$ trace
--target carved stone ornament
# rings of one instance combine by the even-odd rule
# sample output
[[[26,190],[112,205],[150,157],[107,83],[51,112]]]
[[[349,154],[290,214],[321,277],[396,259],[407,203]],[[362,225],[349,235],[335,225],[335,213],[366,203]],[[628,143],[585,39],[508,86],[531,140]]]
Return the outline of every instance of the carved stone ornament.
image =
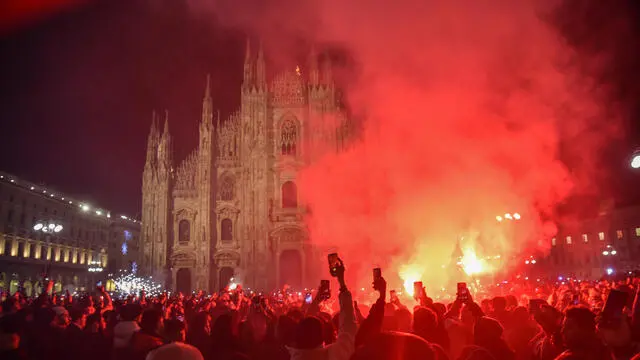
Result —
[[[180,267],[195,267],[196,263],[196,259],[194,254],[190,254],[182,252],[177,252],[179,253],[176,253],[171,256],[171,260],[173,267],[179,268]]]
[[[218,156],[221,159],[231,160],[238,156],[239,150],[240,117],[238,111],[229,117],[229,119],[220,125],[217,132]]]
[[[224,206],[217,209],[216,208],[216,212],[219,222],[221,219],[228,218],[233,219],[234,223],[237,218],[240,211],[236,208],[228,206]]]
[[[219,267],[235,267],[239,266],[240,255],[235,252],[224,251],[226,252],[221,252],[214,255],[215,264]]]
[[[178,191],[185,190],[196,190],[196,173],[198,154],[197,150],[191,153],[178,167],[175,179],[176,180],[174,189]]]
[[[271,88],[272,100],[273,104],[281,106],[301,105],[305,103],[305,88],[302,77],[294,71],[290,70],[280,74],[273,81]]]

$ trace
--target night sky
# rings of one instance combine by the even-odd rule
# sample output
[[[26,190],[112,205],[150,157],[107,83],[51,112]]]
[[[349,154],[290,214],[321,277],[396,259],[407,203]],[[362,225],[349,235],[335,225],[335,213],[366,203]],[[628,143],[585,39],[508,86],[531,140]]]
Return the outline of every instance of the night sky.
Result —
[[[91,1],[32,20],[1,27],[0,54],[2,61],[0,68],[0,169],[31,181],[50,185],[59,191],[82,198],[118,213],[138,214],[141,200],[141,177],[152,110],[169,111],[176,160],[182,159],[195,147],[206,73],[211,73],[215,105],[225,115],[238,106],[244,44],[243,29],[223,27],[212,17],[194,17],[185,3],[177,1],[112,0],[108,1]],[[631,32],[634,36],[617,37],[610,30],[621,13],[633,13],[637,19],[637,2],[619,0],[616,6],[603,5],[594,0],[590,6],[575,7],[576,1],[565,1],[564,13],[572,16],[559,16],[557,23],[579,52],[587,56],[605,52],[615,58],[615,64],[602,73],[601,82],[614,88],[617,99],[627,111],[628,119],[624,137],[613,143],[597,162],[602,162],[603,180],[620,202],[636,201],[640,175],[632,173],[626,166],[626,158],[640,141],[638,119],[640,62],[637,29]],[[3,21],[11,18],[5,14]]]

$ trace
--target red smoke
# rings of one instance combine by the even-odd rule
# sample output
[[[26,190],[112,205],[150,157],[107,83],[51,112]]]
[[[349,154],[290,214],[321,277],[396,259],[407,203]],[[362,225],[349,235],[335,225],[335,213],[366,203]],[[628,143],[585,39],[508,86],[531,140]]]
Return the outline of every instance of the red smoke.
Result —
[[[540,1],[508,0],[477,1],[373,0],[319,0],[313,1],[280,1],[253,13],[246,7],[239,15],[220,5],[220,18],[274,40],[274,28],[325,43],[340,43],[350,50],[359,66],[359,77],[348,84],[346,97],[355,117],[364,119],[362,136],[345,153],[327,155],[298,175],[303,200],[313,210],[309,225],[313,242],[323,247],[336,247],[348,264],[360,263],[362,279],[370,279],[370,268],[378,264],[393,272],[409,268],[422,274],[425,281],[446,280],[440,266],[448,263],[457,238],[466,231],[463,248],[478,248],[481,237],[485,246],[506,256],[545,246],[556,231],[553,219],[553,208],[573,192],[592,188],[593,161],[602,144],[616,133],[619,120],[594,82],[575,66],[576,55],[564,44],[561,36],[542,18],[551,10],[533,7]],[[559,159],[561,142],[569,153],[579,152],[584,160],[570,171]],[[516,227],[497,224],[496,216],[509,212],[523,214]]]

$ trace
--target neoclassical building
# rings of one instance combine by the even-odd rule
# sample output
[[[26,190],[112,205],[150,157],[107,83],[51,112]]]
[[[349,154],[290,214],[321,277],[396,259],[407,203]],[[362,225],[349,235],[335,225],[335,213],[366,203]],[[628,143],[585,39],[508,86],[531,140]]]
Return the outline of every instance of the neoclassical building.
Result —
[[[268,78],[262,47],[254,57],[247,42],[240,108],[223,122],[213,108],[208,76],[202,108],[202,116],[199,126],[199,142],[195,150],[175,167],[172,152],[172,142],[166,113],[162,130],[159,117],[154,115],[148,141],[142,188],[142,268],[150,275],[163,276],[169,286],[183,292],[198,289],[218,291],[232,280],[257,289],[270,289],[285,283],[295,286],[310,285],[320,256],[310,243],[304,219],[307,210],[298,200],[298,172],[319,154],[313,150],[316,143],[340,151],[347,145],[348,135],[354,133],[345,113],[339,103],[329,60],[320,61],[313,49],[303,72],[298,65]]]
[[[67,290],[71,292],[92,290],[98,280],[108,284],[109,273],[117,274],[119,270],[129,270],[138,257],[140,222],[124,215],[112,216],[110,211],[56,190],[52,187],[26,180],[5,172],[0,172],[0,291],[8,291],[12,294],[20,290],[27,296],[35,296],[42,291],[44,275],[48,268],[48,275],[54,282],[54,292],[59,293]],[[54,224],[60,226],[59,231],[42,231],[42,224]]]

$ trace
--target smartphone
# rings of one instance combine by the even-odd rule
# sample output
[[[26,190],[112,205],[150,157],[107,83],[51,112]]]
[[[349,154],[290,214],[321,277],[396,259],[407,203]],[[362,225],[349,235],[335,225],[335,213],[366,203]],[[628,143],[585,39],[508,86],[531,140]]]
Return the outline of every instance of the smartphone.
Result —
[[[373,271],[373,278],[374,282],[378,280],[382,277],[381,272],[381,268],[374,268]]]
[[[539,312],[542,307],[543,306],[547,304],[545,300],[541,299],[537,299],[535,298],[533,299],[529,299],[529,312],[532,314]]]
[[[175,317],[177,318],[176,319],[181,322],[184,322],[184,316],[179,315]]]
[[[307,293],[305,296],[305,303],[310,304],[312,301],[312,295],[311,293]]]
[[[330,298],[330,281],[328,280],[321,280],[321,282],[319,292],[320,299],[321,299],[325,300]]]
[[[469,293],[466,282],[460,282],[458,283],[457,284],[457,297],[460,301],[464,303],[468,302],[469,298]]]
[[[414,293],[414,297],[415,299],[419,298],[422,294],[423,290],[423,285],[422,281],[417,281],[413,283]]]
[[[339,265],[338,253],[332,253],[328,255],[328,258],[329,268],[331,276],[336,277],[337,275],[337,269]]]
[[[102,281],[98,281],[96,284],[96,287],[101,287],[102,285]]]
[[[390,302],[393,303],[397,301],[398,299],[397,293],[396,290],[391,290],[390,293]]]
[[[605,315],[613,316],[617,315],[622,314],[624,308],[627,304],[628,298],[628,293],[620,290],[612,289],[609,293],[604,306],[602,313]]]

